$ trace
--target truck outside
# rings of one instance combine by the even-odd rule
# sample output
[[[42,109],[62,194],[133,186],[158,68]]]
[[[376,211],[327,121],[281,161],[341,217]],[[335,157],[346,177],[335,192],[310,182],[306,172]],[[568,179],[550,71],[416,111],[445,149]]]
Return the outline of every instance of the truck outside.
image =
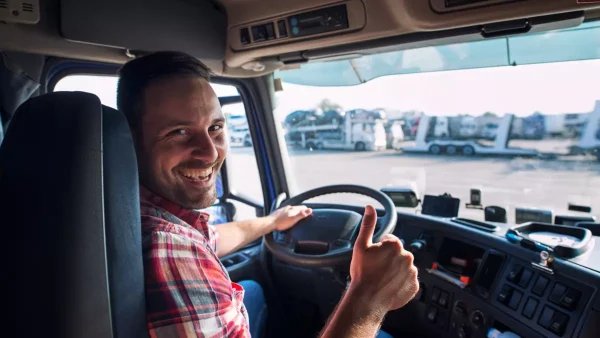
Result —
[[[345,112],[335,111],[319,112],[299,114],[295,111],[289,115],[301,116],[300,121],[297,119],[287,119],[284,128],[286,132],[286,138],[287,142],[306,149],[332,149],[366,151],[386,150],[387,142],[386,133],[384,124],[385,120],[379,113],[360,109]],[[290,125],[291,120],[297,122]]]

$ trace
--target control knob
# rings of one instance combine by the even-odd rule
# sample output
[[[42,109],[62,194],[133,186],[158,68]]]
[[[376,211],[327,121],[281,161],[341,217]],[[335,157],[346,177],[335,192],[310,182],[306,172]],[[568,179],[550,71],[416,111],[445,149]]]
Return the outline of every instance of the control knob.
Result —
[[[410,243],[407,249],[409,251],[414,254],[418,253],[422,251],[427,247],[427,243],[425,240],[421,239],[417,240],[416,240]]]

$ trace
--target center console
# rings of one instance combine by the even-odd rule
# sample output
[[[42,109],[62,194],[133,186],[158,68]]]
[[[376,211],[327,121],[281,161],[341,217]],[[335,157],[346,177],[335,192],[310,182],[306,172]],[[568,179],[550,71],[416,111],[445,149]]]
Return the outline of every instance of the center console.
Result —
[[[419,269],[420,292],[404,311],[400,310],[390,314],[385,325],[407,328],[406,322],[394,322],[394,318],[403,321],[408,312],[416,315],[421,323],[419,336],[438,337],[486,337],[490,329],[513,332],[521,337],[591,337],[599,332],[596,327],[585,329],[587,316],[598,318],[598,309],[591,312],[596,289],[589,281],[576,277],[581,274],[590,277],[586,272],[576,268],[573,274],[558,261],[554,269],[540,268],[540,255],[506,241],[501,231],[497,234],[448,227],[447,223],[442,226],[424,222],[420,224],[403,225],[395,234],[404,240],[406,248],[412,251],[415,257],[415,264]]]

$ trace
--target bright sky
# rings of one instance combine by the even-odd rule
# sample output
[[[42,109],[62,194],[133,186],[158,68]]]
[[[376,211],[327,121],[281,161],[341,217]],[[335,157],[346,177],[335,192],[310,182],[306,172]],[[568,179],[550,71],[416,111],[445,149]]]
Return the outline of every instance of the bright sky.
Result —
[[[314,108],[324,97],[341,105],[347,110],[357,108],[383,108],[402,111],[411,110],[423,111],[429,115],[449,115],[466,114],[479,115],[491,110],[499,115],[512,113],[518,116],[527,116],[538,110],[544,114],[582,113],[592,112],[596,100],[600,100],[600,60],[580,61],[451,71],[397,75],[378,78],[361,85],[342,87],[316,87],[296,85],[284,83],[284,92],[277,92],[277,102],[276,113],[281,119],[294,110]],[[77,90],[91,92],[99,96],[104,104],[116,107],[116,90],[117,78],[108,76],[70,76],[58,82],[55,90]],[[236,90],[232,86],[213,85],[218,96],[237,95]],[[242,105],[232,105],[224,108],[227,113],[244,114]]]
[[[501,114],[512,113],[518,116],[525,116],[537,111],[547,114],[580,113],[592,111],[596,100],[600,100],[600,60],[580,61],[516,66],[398,75],[379,78],[358,86],[346,87],[313,87],[284,84],[284,92],[278,93],[278,102],[277,113],[288,113],[294,110],[311,108],[325,97],[340,104],[346,109],[363,108],[367,109],[380,107],[395,110],[412,110],[423,111],[429,115],[448,115],[467,114],[478,115],[490,111]]]

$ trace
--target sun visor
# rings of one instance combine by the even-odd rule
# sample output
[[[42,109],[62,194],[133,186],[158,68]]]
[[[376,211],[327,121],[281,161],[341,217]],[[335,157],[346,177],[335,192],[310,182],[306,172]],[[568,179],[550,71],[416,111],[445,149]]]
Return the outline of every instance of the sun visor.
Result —
[[[67,39],[79,42],[117,47],[143,51],[175,50],[189,53],[199,58],[223,60],[225,53],[227,25],[226,13],[208,0],[109,0],[97,1],[64,0],[60,2],[61,33]]]

